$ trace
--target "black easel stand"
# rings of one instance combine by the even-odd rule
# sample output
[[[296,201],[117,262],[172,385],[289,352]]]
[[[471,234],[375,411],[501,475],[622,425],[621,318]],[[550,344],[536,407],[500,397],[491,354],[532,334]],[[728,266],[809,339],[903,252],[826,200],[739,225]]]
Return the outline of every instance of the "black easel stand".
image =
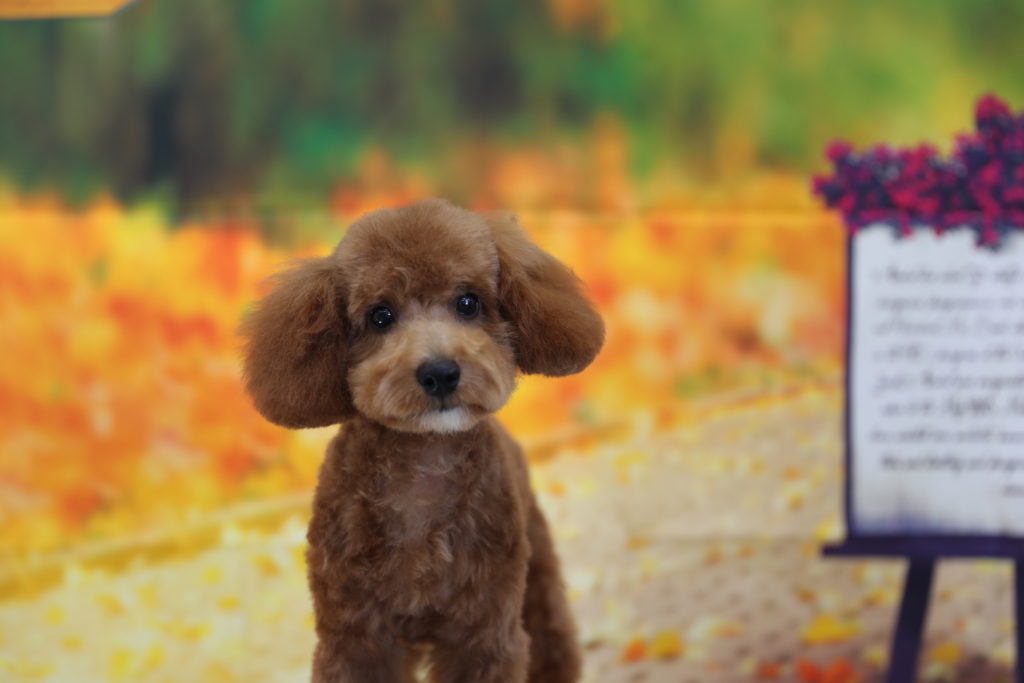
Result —
[[[1015,587],[1015,627],[1017,660],[1016,664],[1017,672],[1017,682],[1021,683],[1024,678],[1024,654],[1024,560],[1016,558],[1014,575]]]
[[[1014,581],[1017,657],[1016,683],[1024,683],[1024,558],[1024,549],[1018,542],[979,538],[928,539],[852,538],[840,544],[826,546],[823,551],[826,556],[839,557],[873,557],[906,558],[909,562],[897,621],[893,635],[887,683],[914,683],[916,677],[936,562],[943,558],[1006,558],[1015,562]]]

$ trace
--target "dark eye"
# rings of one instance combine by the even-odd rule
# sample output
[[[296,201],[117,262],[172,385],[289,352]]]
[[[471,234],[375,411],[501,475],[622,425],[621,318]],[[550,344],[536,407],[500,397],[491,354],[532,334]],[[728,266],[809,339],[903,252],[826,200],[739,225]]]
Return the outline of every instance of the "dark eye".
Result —
[[[479,313],[480,309],[480,304],[476,295],[472,294],[466,294],[457,298],[455,305],[456,312],[463,318],[471,319],[476,317]]]
[[[371,324],[377,328],[383,330],[395,322],[395,314],[388,306],[377,306],[371,310],[368,317]]]

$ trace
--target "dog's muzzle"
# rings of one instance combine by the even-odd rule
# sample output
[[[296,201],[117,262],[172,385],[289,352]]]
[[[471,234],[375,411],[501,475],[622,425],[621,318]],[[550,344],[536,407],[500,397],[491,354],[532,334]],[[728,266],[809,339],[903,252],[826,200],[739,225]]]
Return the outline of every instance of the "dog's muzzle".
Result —
[[[416,371],[416,379],[428,396],[439,399],[443,399],[453,393],[459,384],[460,374],[460,367],[455,361],[446,358],[429,360],[421,364]]]

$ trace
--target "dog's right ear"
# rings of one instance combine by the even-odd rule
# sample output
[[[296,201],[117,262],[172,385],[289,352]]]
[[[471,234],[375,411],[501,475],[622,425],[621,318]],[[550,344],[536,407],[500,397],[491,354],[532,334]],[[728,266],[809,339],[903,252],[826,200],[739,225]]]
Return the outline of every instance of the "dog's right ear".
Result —
[[[338,265],[331,258],[308,259],[276,277],[275,287],[256,307],[242,325],[241,334],[247,338],[244,363],[244,377],[246,388],[260,413],[270,421],[289,428],[319,427],[339,423],[356,414],[346,380],[347,323],[344,311],[344,285]]]
[[[500,306],[503,317],[513,324],[516,363],[524,373],[563,376],[580,372],[592,362],[602,346],[604,338],[604,326],[600,316],[584,294],[582,283],[569,268],[533,243],[513,215],[503,212],[491,212],[483,216],[490,228],[497,250],[499,272],[498,283]]]

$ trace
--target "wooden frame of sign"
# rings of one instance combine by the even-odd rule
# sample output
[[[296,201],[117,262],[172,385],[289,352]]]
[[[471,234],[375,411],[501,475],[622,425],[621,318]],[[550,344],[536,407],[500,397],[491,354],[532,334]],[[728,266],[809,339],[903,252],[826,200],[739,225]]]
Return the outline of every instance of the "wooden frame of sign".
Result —
[[[847,539],[824,548],[825,556],[906,558],[909,564],[892,644],[888,683],[907,683],[915,680],[936,561],[945,558],[1003,558],[1015,561],[1015,612],[1017,620],[1018,682],[1024,683],[1024,499],[1024,234],[1008,233],[996,248],[977,246],[977,231],[967,227],[939,233],[919,226],[907,235],[883,223],[853,231],[847,241],[847,327],[844,431],[846,467],[845,500]]]

